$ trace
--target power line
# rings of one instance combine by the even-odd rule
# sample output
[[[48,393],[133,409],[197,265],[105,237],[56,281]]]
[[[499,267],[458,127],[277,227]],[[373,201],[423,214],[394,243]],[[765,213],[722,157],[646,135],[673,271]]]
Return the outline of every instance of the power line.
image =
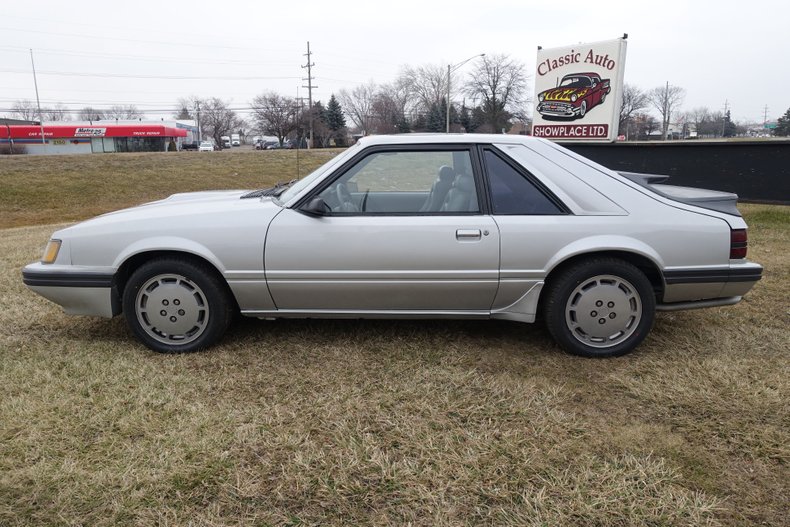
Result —
[[[299,80],[301,77],[275,76],[214,76],[160,75],[136,75],[130,74],[108,73],[68,72],[48,70],[49,71],[39,71],[40,74],[63,76],[94,77],[107,78],[130,78],[153,79],[182,80]],[[15,69],[1,69],[0,72],[11,73],[27,74],[27,71]]]
[[[56,32],[28,29],[23,29],[4,27],[0,27],[1,31],[10,31],[26,33],[44,34],[51,35],[72,37],[96,41],[97,39],[139,43],[172,46],[181,46],[193,48],[198,47],[214,49],[217,48],[249,51],[249,47],[230,46],[222,45],[202,45],[191,42],[181,42],[145,40],[117,37]]]
[[[205,64],[230,65],[261,65],[270,66],[274,65],[287,66],[291,64],[290,62],[275,62],[247,61],[227,59],[219,60],[203,59],[205,58],[195,59],[187,57],[161,56],[154,57],[139,55],[100,53],[84,51],[77,51],[65,49],[61,50],[54,50],[50,48],[36,48],[37,53],[46,55],[105,58],[108,59],[119,59],[143,61],[148,62],[171,63],[175,62],[180,63]],[[0,50],[18,53],[26,53],[26,49],[18,46],[0,46]],[[274,52],[278,50],[263,50],[257,47],[255,51],[270,51]]]

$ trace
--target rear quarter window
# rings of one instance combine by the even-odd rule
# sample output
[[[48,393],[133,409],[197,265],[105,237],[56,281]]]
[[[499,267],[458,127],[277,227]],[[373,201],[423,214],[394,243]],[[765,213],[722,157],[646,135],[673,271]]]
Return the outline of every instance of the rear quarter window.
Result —
[[[485,150],[483,155],[490,187],[493,210],[494,214],[509,215],[546,215],[563,214],[564,212],[553,200],[523,174],[491,150]]]

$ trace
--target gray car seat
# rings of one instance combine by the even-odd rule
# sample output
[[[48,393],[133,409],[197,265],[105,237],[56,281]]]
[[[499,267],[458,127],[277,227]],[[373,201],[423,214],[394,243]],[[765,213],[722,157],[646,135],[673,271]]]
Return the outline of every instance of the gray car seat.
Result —
[[[441,211],[456,212],[479,211],[478,206],[476,190],[473,176],[469,174],[461,174],[456,177],[454,184],[447,194]]]
[[[439,170],[437,178],[432,185],[430,193],[427,200],[420,210],[420,212],[436,212],[440,211],[446,197],[454,182],[456,175],[452,168],[446,165],[442,165]]]

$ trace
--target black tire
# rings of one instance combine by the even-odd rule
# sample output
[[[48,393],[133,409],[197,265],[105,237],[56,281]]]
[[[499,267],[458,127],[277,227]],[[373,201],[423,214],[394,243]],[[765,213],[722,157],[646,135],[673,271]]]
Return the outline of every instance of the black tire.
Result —
[[[133,272],[126,284],[123,294],[123,310],[128,326],[137,338],[151,350],[162,353],[185,353],[207,348],[216,343],[223,335],[231,322],[235,305],[225,284],[216,276],[216,272],[206,264],[175,257],[150,260]]]
[[[641,271],[630,263],[615,258],[595,257],[572,264],[551,280],[547,286],[544,314],[547,327],[554,339],[566,352],[576,355],[595,358],[621,356],[632,351],[644,340],[652,327],[655,316],[655,296],[650,282]]]

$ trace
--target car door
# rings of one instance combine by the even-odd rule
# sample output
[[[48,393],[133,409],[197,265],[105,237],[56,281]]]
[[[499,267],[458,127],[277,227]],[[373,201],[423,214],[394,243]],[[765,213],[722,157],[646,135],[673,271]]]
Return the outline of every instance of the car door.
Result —
[[[272,222],[268,230],[264,255],[267,284],[278,310],[358,312],[452,313],[488,312],[498,287],[499,235],[495,221],[484,211],[479,172],[474,166],[471,148],[460,147],[407,148],[367,150],[341,168],[295,207],[283,210]],[[321,203],[325,207],[320,215],[305,212],[305,203]]]

